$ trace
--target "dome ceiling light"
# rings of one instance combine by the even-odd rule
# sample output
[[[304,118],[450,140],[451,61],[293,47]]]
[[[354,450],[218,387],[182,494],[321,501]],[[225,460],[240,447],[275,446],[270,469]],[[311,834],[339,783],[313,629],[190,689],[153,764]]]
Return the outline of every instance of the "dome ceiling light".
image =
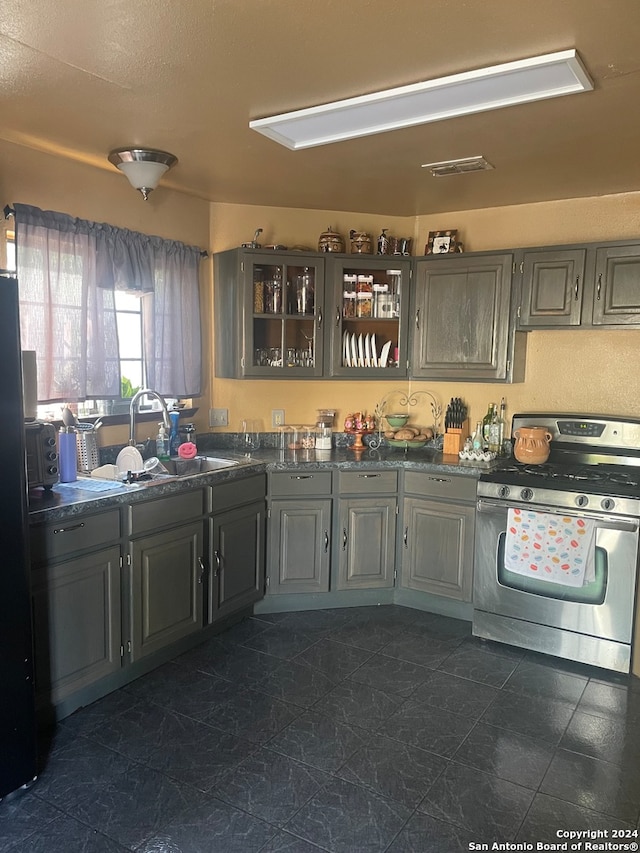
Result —
[[[141,193],[145,201],[148,200],[149,195],[157,186],[162,175],[177,162],[177,157],[170,153],[156,149],[138,148],[120,148],[110,152],[108,156],[109,161],[125,174],[131,185]]]

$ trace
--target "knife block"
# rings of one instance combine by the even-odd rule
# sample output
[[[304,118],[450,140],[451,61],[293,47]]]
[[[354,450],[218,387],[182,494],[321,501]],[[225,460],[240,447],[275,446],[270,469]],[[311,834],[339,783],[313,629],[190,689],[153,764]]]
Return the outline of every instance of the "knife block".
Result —
[[[465,439],[469,434],[469,423],[466,419],[460,428],[448,428],[444,434],[443,451],[443,455],[453,455],[457,456],[463,448]]]

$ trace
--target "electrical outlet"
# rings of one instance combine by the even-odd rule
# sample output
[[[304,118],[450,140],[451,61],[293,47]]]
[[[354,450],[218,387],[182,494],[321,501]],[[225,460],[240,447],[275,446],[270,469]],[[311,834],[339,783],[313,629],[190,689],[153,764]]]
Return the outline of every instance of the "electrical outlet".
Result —
[[[272,427],[275,428],[284,425],[285,419],[285,414],[284,409],[272,409]]]
[[[215,427],[228,426],[228,409],[224,408],[211,408],[209,411],[209,427]]]

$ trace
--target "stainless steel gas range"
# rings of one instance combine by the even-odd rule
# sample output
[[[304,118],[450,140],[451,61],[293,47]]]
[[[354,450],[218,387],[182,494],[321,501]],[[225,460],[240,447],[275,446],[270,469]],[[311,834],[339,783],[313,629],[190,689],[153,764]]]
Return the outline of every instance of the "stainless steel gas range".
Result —
[[[620,417],[566,414],[518,414],[513,417],[512,434],[521,426],[544,426],[552,436],[549,460],[541,465],[524,465],[511,458],[502,465],[481,475],[477,492],[477,519],[475,549],[473,634],[477,636],[622,672],[630,671],[638,563],[640,510],[640,420]]]

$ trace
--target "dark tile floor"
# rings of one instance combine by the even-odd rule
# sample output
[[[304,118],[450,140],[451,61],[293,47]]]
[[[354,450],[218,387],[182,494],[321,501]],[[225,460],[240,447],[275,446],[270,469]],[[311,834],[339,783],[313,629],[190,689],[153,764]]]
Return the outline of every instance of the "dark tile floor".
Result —
[[[640,808],[640,689],[637,680],[471,638],[468,623],[396,606],[256,616],[65,720],[57,729],[40,778],[28,794],[0,806],[0,850],[15,853],[114,853],[132,849],[141,853],[377,853],[459,853],[492,842],[558,842],[557,830],[637,831]]]

